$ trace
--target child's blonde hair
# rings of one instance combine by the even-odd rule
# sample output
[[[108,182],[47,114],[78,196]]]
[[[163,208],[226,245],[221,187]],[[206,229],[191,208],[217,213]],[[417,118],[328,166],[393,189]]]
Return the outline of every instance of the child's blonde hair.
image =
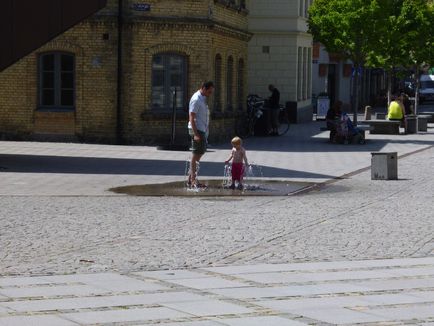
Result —
[[[242,145],[242,139],[237,136],[235,137],[231,140],[231,144],[234,145]]]

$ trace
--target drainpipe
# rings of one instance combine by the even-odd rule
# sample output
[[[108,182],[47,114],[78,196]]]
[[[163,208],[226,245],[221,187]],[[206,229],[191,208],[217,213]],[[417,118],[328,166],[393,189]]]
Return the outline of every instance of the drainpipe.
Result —
[[[118,0],[118,33],[117,56],[117,109],[116,120],[117,118],[116,125],[116,136],[117,144],[123,144],[123,123],[122,118],[123,120],[122,109],[122,99],[123,91],[122,86],[123,66],[122,62],[123,56],[123,49],[122,45],[123,37],[123,0]]]

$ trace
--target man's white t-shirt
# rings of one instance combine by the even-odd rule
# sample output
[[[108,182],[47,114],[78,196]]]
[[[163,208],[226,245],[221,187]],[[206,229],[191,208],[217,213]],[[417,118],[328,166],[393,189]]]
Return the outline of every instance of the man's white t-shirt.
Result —
[[[189,104],[189,113],[193,112],[197,115],[195,120],[197,129],[208,134],[209,117],[209,113],[208,106],[206,102],[206,97],[201,94],[199,89],[192,97]],[[192,129],[191,123],[189,120],[188,127],[190,129]]]

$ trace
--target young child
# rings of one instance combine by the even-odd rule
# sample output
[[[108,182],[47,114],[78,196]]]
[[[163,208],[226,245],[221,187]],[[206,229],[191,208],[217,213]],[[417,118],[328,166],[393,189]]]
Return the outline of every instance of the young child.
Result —
[[[232,166],[231,170],[232,176],[232,183],[230,187],[231,189],[235,189],[235,181],[239,181],[238,189],[243,189],[242,183],[244,172],[245,171],[244,167],[248,166],[248,162],[245,149],[242,146],[242,140],[238,137],[234,137],[231,142],[232,146],[233,146],[230,157],[224,162],[227,164],[232,160]],[[245,166],[242,164],[244,160]]]

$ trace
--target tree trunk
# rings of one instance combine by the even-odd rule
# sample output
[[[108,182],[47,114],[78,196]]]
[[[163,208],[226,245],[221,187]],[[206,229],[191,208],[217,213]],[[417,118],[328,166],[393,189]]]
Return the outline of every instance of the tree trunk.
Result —
[[[415,77],[415,81],[416,87],[415,91],[414,110],[413,114],[417,115],[418,111],[419,103],[419,97],[420,79],[420,72],[419,65],[416,65]]]
[[[353,104],[353,121],[354,125],[357,125],[357,117],[359,102],[359,64],[356,64],[354,67],[354,76],[353,83],[354,81],[353,94],[354,99]]]
[[[388,109],[388,107],[390,104],[392,100],[391,98],[392,96],[392,71],[388,70],[390,71],[387,71],[387,102],[386,109]]]

